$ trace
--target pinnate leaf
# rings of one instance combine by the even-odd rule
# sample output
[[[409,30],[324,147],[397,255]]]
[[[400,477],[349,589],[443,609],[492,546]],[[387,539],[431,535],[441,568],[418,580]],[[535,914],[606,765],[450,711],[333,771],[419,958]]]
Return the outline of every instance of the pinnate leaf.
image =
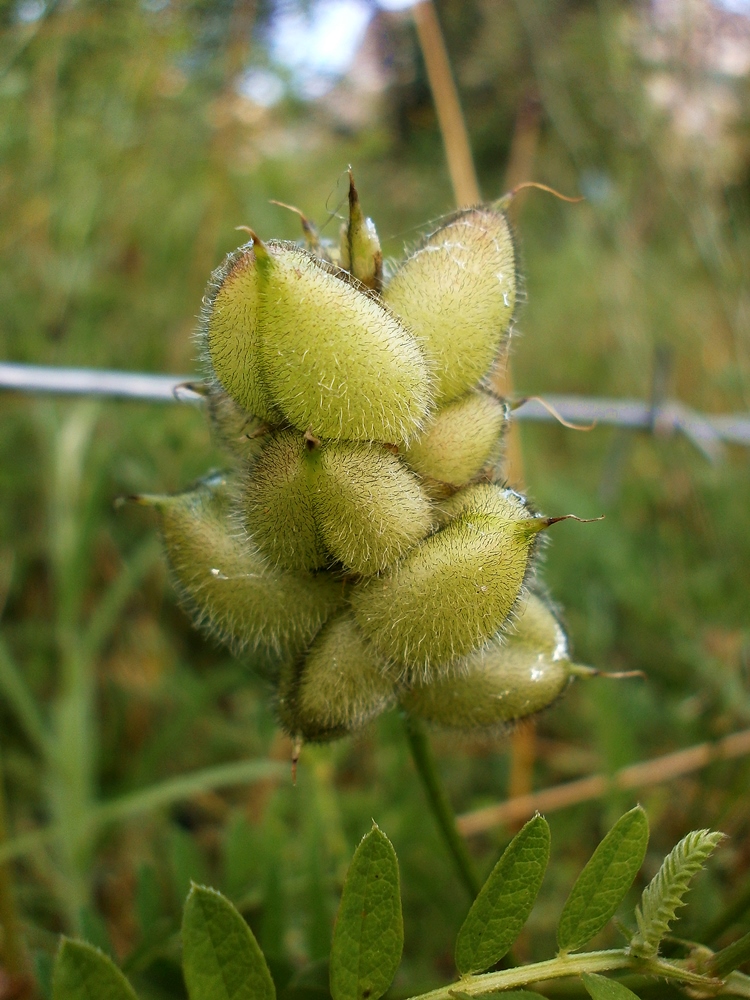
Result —
[[[458,935],[455,958],[457,968],[462,975],[484,971],[500,960],[510,949],[524,925],[536,899],[549,860],[550,836],[548,824],[542,816],[536,815],[523,828],[509,844],[474,902]]]
[[[183,972],[190,1000],[275,1000],[275,988],[263,955],[249,927],[234,906],[218,892],[209,888],[194,885],[189,893],[184,910],[182,926],[183,954]]]
[[[583,973],[581,977],[584,985],[592,1000],[638,1000],[636,994],[619,982],[608,979],[602,976],[588,973]]]
[[[136,995],[127,979],[111,959],[98,949],[88,943],[63,938],[54,966],[52,995],[54,1000],[136,1000]]]
[[[580,948],[604,927],[614,914],[633,882],[643,862],[648,842],[649,831],[647,818],[643,808],[637,806],[621,817],[597,847],[575,883],[564,906],[558,927],[558,945],[561,952],[566,953]]]
[[[724,837],[722,833],[699,830],[690,833],[677,844],[665,859],[656,875],[645,889],[636,912],[638,930],[630,944],[630,953],[647,958],[656,956],[660,944],[683,901],[691,880],[703,867],[710,854]]]
[[[374,824],[372,829],[362,840],[355,853],[345,881],[332,942],[330,969],[330,983],[333,1000],[378,1000],[390,986],[400,962],[403,945],[403,929],[398,864],[395,852],[389,840]]]

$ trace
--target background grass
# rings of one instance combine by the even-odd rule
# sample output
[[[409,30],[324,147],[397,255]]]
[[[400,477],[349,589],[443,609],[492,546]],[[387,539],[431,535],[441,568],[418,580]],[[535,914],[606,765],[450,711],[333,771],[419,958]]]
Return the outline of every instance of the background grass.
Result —
[[[180,905],[190,878],[217,886],[238,904],[257,934],[281,987],[326,955],[343,874],[356,844],[374,818],[393,841],[401,863],[406,929],[405,959],[390,995],[401,998],[444,982],[452,975],[452,946],[468,902],[424,803],[398,714],[387,714],[363,736],[305,751],[296,788],[284,774],[217,791],[210,780],[190,799],[95,829],[87,823],[97,802],[223,763],[258,758],[289,761],[257,662],[238,662],[195,633],[175,602],[145,513],[112,510],[117,495],[175,490],[227,459],[213,448],[202,413],[191,406],[51,401],[6,394],[0,398],[0,598],[5,598],[0,651],[0,748],[10,829],[15,837],[53,824],[57,838],[12,862],[15,894],[42,995],[59,931],[82,933],[120,958],[146,998],[184,996],[176,958]],[[342,119],[332,98],[304,101],[292,87],[272,109],[255,106],[236,89],[241,73],[269,65],[270,3],[59,0],[33,20],[23,3],[0,4],[0,356],[6,360],[184,373],[196,371],[191,334],[208,274],[239,241],[233,227],[248,223],[264,237],[297,238],[297,221],[268,199],[295,203],[335,238],[348,163],[391,257],[417,238],[420,226],[452,208],[452,197],[423,66],[409,16],[379,13],[369,36],[388,83],[374,98],[347,91],[363,108],[359,125]],[[589,201],[573,207],[530,192],[514,206],[527,290],[512,364],[518,392],[649,396],[657,356],[677,397],[706,412],[747,411],[750,389],[748,77],[715,63],[716,38],[747,33],[747,22],[706,4],[687,5],[671,22],[660,4],[446,0],[437,5],[462,98],[484,195],[496,198],[514,169]],[[747,451],[736,449],[713,467],[684,440],[602,429],[580,435],[552,425],[522,427],[528,492],[545,512],[608,516],[601,524],[560,524],[546,558],[545,579],[564,612],[577,660],[609,670],[642,669],[645,682],[583,682],[538,721],[534,787],[618,767],[746,727],[750,719],[750,474]],[[748,885],[750,863],[749,762],[740,759],[643,792],[653,837],[639,889],[677,839],[695,826],[720,828],[732,837],[694,888],[692,913],[678,933],[701,937]],[[609,823],[637,797],[625,793],[550,815],[554,859],[517,960],[551,955],[557,916],[572,881]],[[434,733],[433,744],[452,802],[461,812],[503,799],[509,780],[509,741]],[[487,873],[510,834],[501,828],[469,841],[478,870]],[[293,996],[325,997],[315,966]],[[747,906],[721,940],[748,926]]]

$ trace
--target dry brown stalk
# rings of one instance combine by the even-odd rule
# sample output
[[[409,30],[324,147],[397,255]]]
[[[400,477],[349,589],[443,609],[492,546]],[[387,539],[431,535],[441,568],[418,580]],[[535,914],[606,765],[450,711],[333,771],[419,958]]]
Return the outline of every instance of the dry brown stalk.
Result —
[[[610,791],[634,789],[662,783],[693,772],[719,760],[733,759],[750,754],[750,728],[733,734],[715,742],[707,742],[647,761],[625,767],[610,776],[598,774],[511,799],[503,803],[466,813],[457,818],[457,827],[462,835],[471,836],[498,826],[511,825],[529,817],[536,812],[547,813],[602,797]]]
[[[478,204],[481,198],[467,131],[447,52],[437,16],[432,0],[421,0],[413,6],[412,10],[445,149],[454,196],[458,207]]]
[[[481,197],[468,134],[439,21],[432,0],[422,0],[411,7],[443,141],[456,204],[460,207],[480,203]],[[538,135],[539,115],[537,102],[526,99],[519,112],[506,179],[516,184],[530,176]],[[531,788],[535,750],[535,725],[530,723],[515,732],[511,740],[509,793],[512,797]],[[512,423],[505,448],[506,478],[515,488],[524,489],[524,476],[520,434],[517,423]],[[512,378],[508,361],[500,365],[493,379],[493,386],[504,396],[512,395]]]

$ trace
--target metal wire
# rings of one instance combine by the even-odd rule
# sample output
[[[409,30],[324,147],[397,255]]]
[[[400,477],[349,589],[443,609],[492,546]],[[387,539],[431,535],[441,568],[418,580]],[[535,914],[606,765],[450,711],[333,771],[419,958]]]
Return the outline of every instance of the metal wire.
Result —
[[[582,397],[575,395],[545,395],[546,406],[537,399],[529,399],[512,412],[513,419],[551,422],[558,419],[550,408],[566,421],[583,425],[594,424],[667,434],[676,432],[683,433],[712,463],[722,459],[724,442],[750,447],[750,414],[704,415],[678,402],[668,400],[659,405],[637,400]],[[196,402],[200,397],[186,389],[184,383],[196,380],[190,376],[158,375],[79,368],[62,368],[0,362],[0,388],[25,393],[48,393],[68,395],[83,395],[156,402]]]

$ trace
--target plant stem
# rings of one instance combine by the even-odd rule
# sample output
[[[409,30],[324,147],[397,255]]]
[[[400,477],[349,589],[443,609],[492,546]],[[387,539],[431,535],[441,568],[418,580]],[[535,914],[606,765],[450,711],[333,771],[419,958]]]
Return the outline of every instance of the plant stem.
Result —
[[[442,136],[455,199],[459,207],[477,204],[481,199],[468,134],[441,29],[432,0],[421,0],[413,6],[412,11]]]
[[[234,762],[198,770],[174,777],[132,792],[126,795],[94,804],[88,815],[89,832],[92,836],[109,824],[127,820],[137,815],[168,806],[202,792],[266,779],[283,778],[288,772],[288,767],[276,761],[259,759]],[[26,855],[63,836],[63,828],[60,822],[20,836],[4,844],[0,841],[0,864],[12,858]]]
[[[742,937],[725,948],[714,954],[708,965],[708,970],[712,975],[724,978],[729,972],[733,971],[750,960],[750,931]]]
[[[476,898],[481,887],[476,875],[467,848],[456,827],[455,815],[437,770],[429,739],[422,723],[414,717],[407,714],[404,718],[407,738],[414,763],[423,786],[424,791],[447,848],[454,862],[456,870],[472,901]]]
[[[571,976],[579,976],[583,973],[599,973],[628,968],[662,978],[672,979],[715,992],[718,982],[693,973],[678,964],[659,959],[643,962],[623,949],[611,950],[556,957],[550,960],[529,965],[476,976],[468,976],[457,982],[421,995],[410,998],[410,1000],[453,1000],[453,992],[472,997],[527,986],[539,982]]]
[[[13,713],[29,741],[43,757],[49,753],[49,735],[46,723],[22,675],[2,638],[0,636],[0,694]]]
[[[252,759],[224,764],[195,771],[169,779],[94,806],[91,811],[91,823],[97,829],[106,824],[123,820],[191,797],[202,792],[228,786],[246,784],[265,779],[284,778],[289,772],[289,767],[279,762],[262,759]]]
[[[56,598],[55,637],[58,657],[59,687],[52,712],[53,772],[47,785],[50,810],[60,827],[58,877],[58,892],[67,912],[69,929],[79,931],[83,909],[91,903],[91,863],[93,848],[90,812],[95,796],[98,735],[96,728],[95,694],[96,688],[94,663],[86,654],[81,641],[84,592],[87,583],[91,538],[91,517],[87,516],[86,461],[98,414],[98,407],[82,402],[67,413],[64,421],[55,423],[50,458],[51,471],[48,501],[50,551]]]

